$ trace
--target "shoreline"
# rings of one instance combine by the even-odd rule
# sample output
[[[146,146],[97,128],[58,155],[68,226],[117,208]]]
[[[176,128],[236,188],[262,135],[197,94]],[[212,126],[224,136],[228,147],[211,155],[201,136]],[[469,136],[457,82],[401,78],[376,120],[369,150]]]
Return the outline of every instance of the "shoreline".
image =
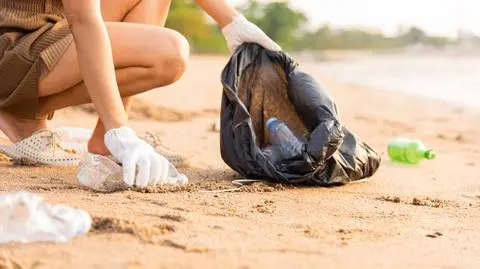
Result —
[[[435,57],[425,61],[405,55],[401,55],[397,57],[388,56],[384,57],[373,57],[356,60],[327,63],[317,63],[305,61],[305,64],[310,66],[316,65],[318,73],[341,82],[354,85],[367,87],[378,90],[401,93],[405,93],[418,98],[426,98],[439,101],[456,106],[460,106],[469,108],[476,113],[480,113],[480,103],[475,101],[480,98],[480,92],[477,91],[478,81],[473,78],[473,73],[467,72],[468,68],[476,68],[474,60],[465,58],[457,65],[452,65],[449,59]],[[441,71],[444,67],[445,71]],[[408,67],[412,65],[415,67]]]
[[[391,92],[396,95],[404,95],[410,98],[427,103],[433,103],[437,106],[441,106],[452,107],[459,109],[464,110],[468,113],[476,115],[480,113],[480,105],[477,106],[454,101],[449,101],[442,98],[438,98],[430,96],[418,94],[402,90],[392,89],[393,88],[388,89],[384,87],[378,86],[374,86],[362,83],[349,82],[332,76],[323,76],[324,79],[330,81],[336,81],[336,83],[343,84],[349,87],[363,88],[367,88],[373,91]]]

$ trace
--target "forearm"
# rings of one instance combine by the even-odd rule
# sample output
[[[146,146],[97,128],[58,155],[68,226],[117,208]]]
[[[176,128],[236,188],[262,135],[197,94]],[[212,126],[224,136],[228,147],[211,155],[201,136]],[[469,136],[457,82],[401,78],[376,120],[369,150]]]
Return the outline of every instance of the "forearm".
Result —
[[[75,42],[79,65],[85,85],[99,116],[103,122],[107,130],[119,127],[127,124],[127,117],[121,99],[116,81],[115,70],[114,66],[111,46],[106,26],[99,14],[90,13],[79,14],[68,17],[71,29]]]
[[[239,14],[233,7],[224,0],[195,0],[196,3],[206,12],[218,23],[220,27],[224,27],[231,22],[233,17]]]

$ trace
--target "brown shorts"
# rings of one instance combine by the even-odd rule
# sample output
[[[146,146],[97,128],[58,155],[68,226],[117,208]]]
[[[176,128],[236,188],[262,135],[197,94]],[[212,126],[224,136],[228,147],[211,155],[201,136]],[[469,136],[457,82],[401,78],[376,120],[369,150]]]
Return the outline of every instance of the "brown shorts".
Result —
[[[71,43],[73,39],[63,12],[62,0],[0,0],[0,109],[6,110],[24,118],[39,118],[47,116],[39,113],[38,84],[41,77],[50,72]]]

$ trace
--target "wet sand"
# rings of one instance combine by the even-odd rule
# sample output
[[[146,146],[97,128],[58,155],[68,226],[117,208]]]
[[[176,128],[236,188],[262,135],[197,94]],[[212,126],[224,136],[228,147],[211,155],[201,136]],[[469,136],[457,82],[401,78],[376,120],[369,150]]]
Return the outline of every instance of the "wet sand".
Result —
[[[480,268],[480,155],[480,112],[444,103],[392,92],[341,83],[322,76],[312,64],[306,63],[301,66],[330,89],[338,104],[342,122],[383,155],[383,163],[376,175],[366,182],[335,188],[294,188],[290,186],[258,184],[230,193],[204,192],[234,187],[230,181],[241,178],[224,165],[219,152],[219,134],[210,129],[218,116],[221,97],[220,72],[227,59],[195,56],[182,80],[175,85],[142,95],[131,124],[140,132],[151,131],[159,136],[166,145],[187,155],[191,167],[183,169],[193,184],[180,188],[156,188],[141,192],[133,190],[109,194],[96,193],[80,188],[76,182],[75,169],[14,167],[0,158],[0,191],[26,190],[40,194],[52,203],[64,203],[87,210],[94,218],[94,227],[90,233],[63,244],[8,244],[0,247],[0,268],[315,268]],[[385,155],[386,145],[394,135],[419,138],[439,151],[437,160],[425,162],[418,166],[403,166],[390,163]],[[92,127],[96,119],[87,107],[58,112],[54,121],[59,126]]]

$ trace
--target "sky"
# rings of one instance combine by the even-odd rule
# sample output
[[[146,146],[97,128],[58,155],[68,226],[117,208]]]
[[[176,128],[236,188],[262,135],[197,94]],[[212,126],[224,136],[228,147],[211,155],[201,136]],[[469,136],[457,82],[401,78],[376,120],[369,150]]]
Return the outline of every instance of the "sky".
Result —
[[[291,6],[303,11],[307,14],[313,26],[327,23],[333,26],[344,27],[351,27],[356,26],[372,28],[379,28],[384,34],[393,35],[397,33],[399,25],[409,26],[414,25],[420,27],[430,34],[437,35],[456,36],[458,27],[480,35],[480,0],[290,0]],[[244,0],[227,0],[231,3],[237,5],[246,1]]]

